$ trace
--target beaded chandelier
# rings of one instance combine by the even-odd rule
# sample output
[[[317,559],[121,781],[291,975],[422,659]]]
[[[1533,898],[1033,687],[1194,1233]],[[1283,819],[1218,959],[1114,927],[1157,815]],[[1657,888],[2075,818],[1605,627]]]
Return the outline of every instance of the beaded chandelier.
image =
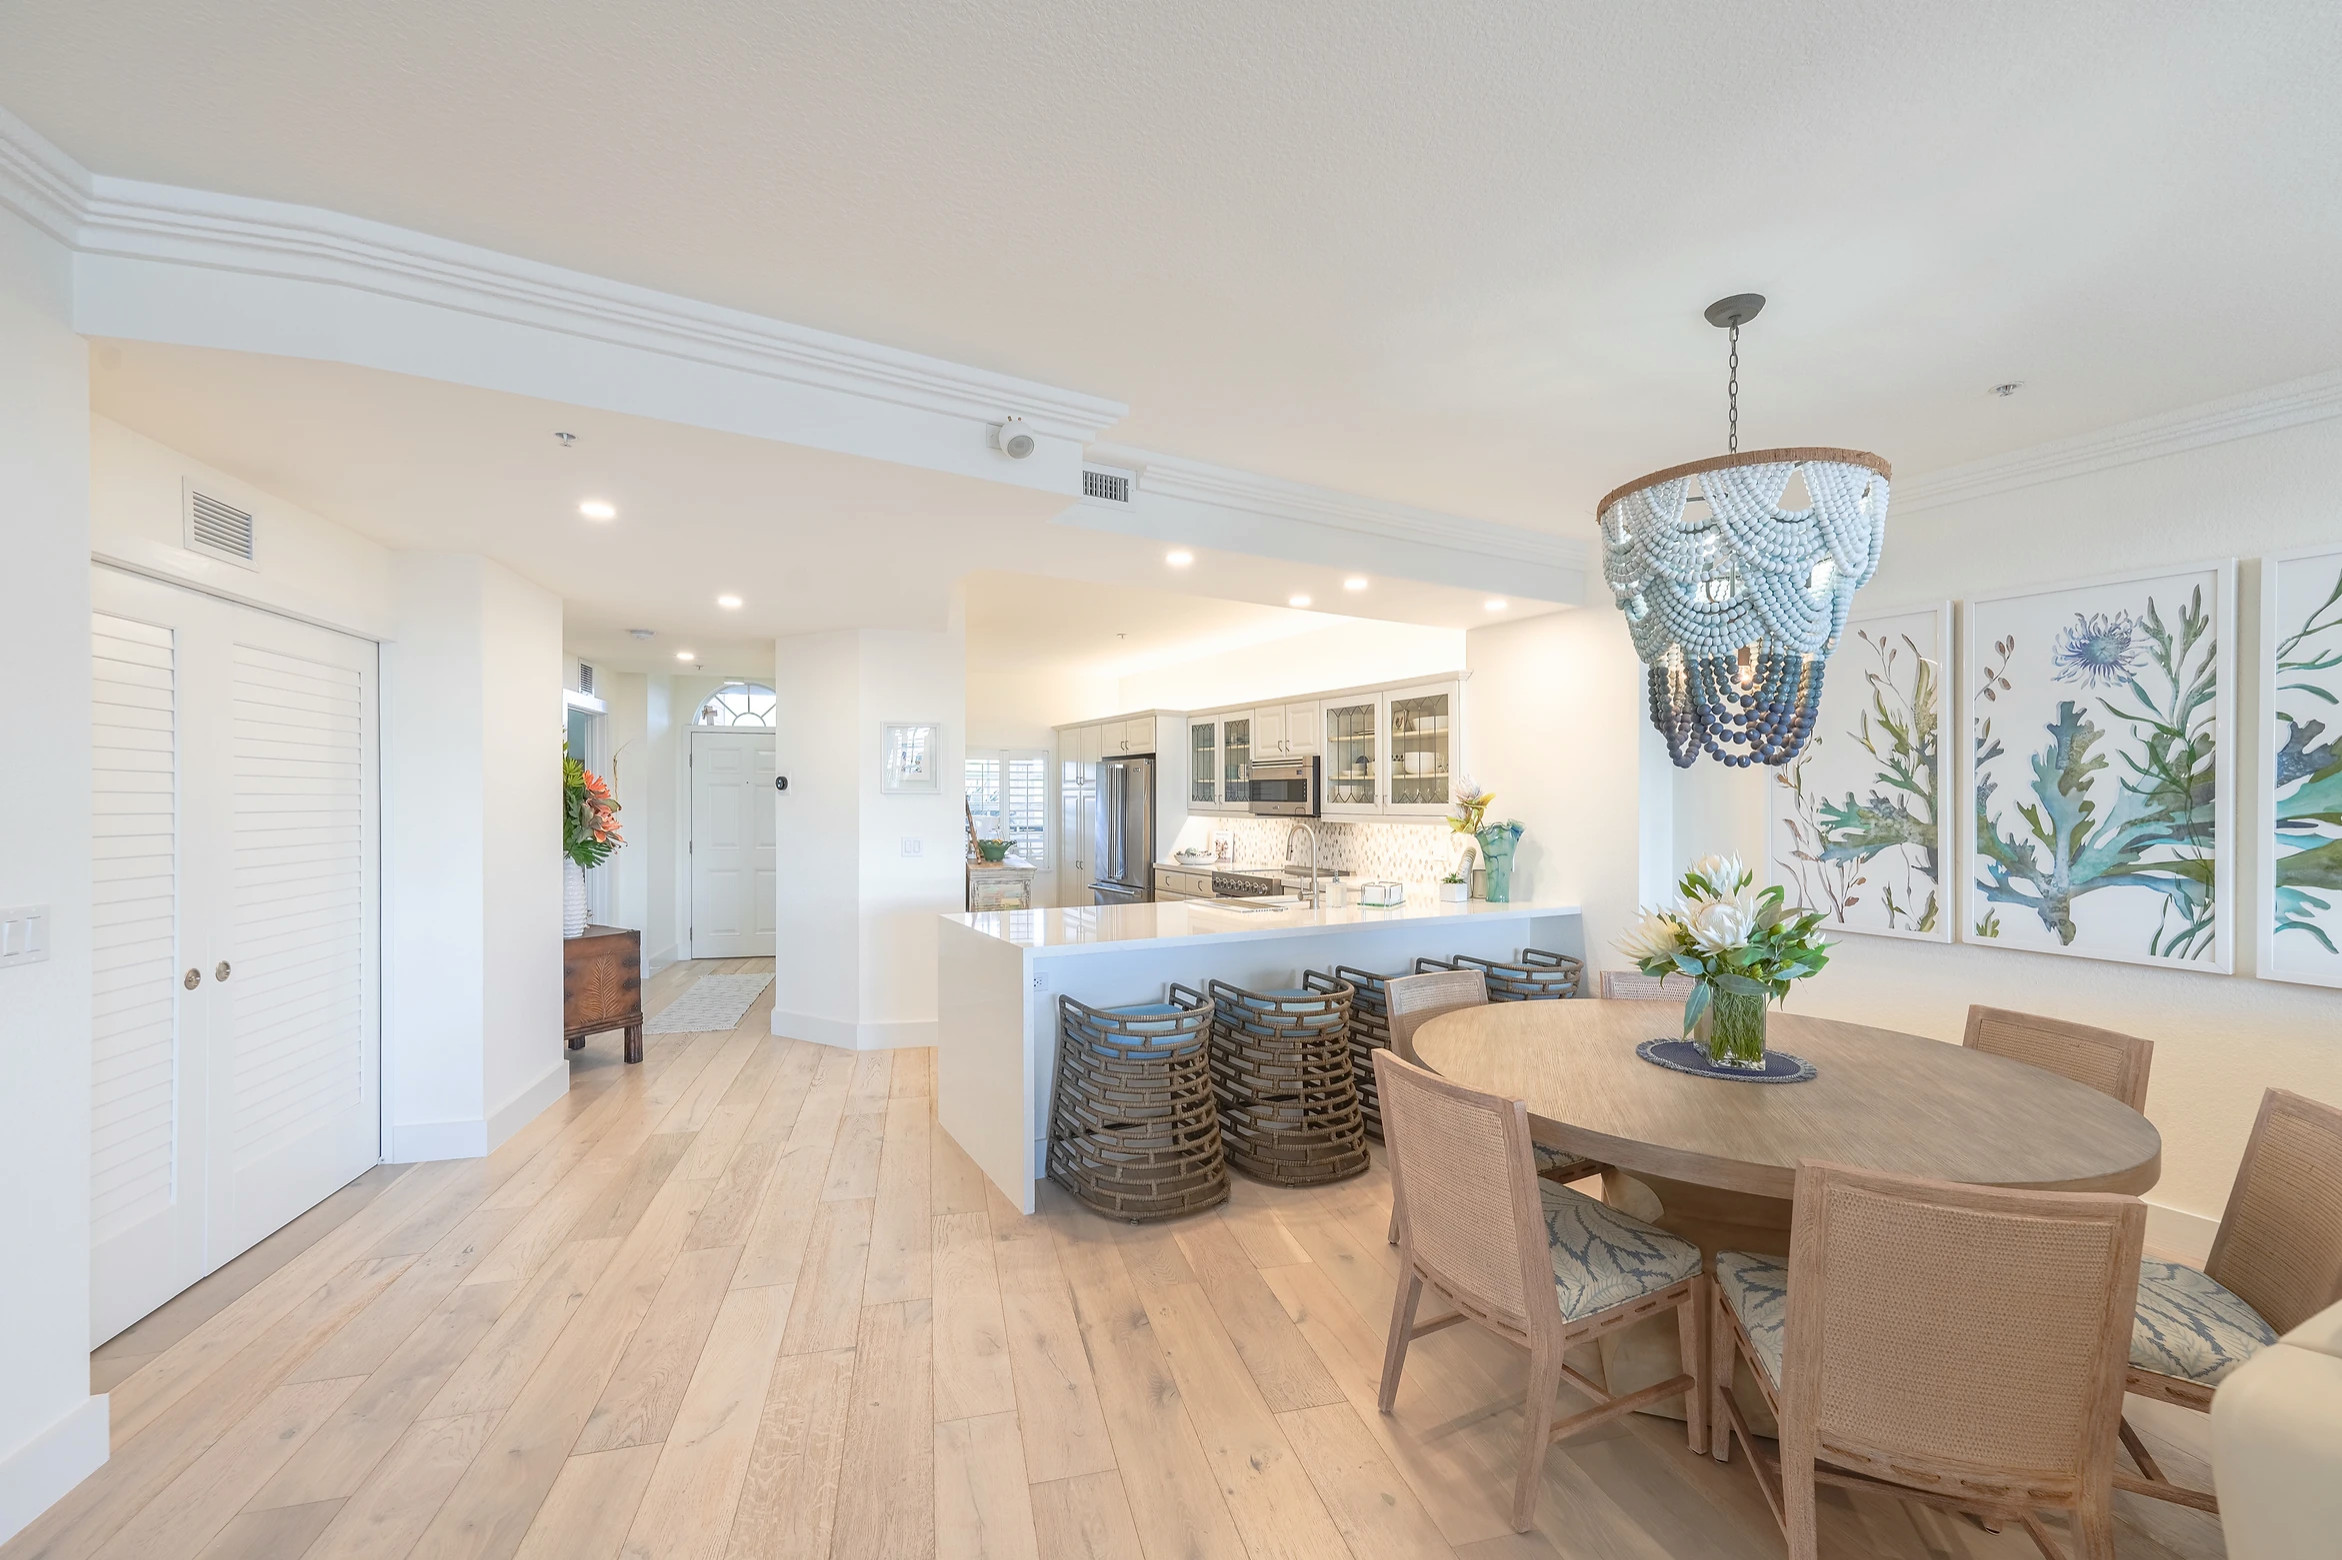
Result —
[[[1731,333],[1727,454],[1654,472],[1611,492],[1597,508],[1605,543],[1605,574],[1648,674],[1650,712],[1676,766],[1689,768],[1702,751],[1728,766],[1785,765],[1812,735],[1826,663],[1845,627],[1854,593],[1875,573],[1883,540],[1891,467],[1874,453],[1832,448],[1737,449],[1737,346],[1739,327],[1763,306],[1761,295],[1741,295],[1710,305],[1705,317]],[[1783,507],[1793,480],[1803,488],[1803,507]]]

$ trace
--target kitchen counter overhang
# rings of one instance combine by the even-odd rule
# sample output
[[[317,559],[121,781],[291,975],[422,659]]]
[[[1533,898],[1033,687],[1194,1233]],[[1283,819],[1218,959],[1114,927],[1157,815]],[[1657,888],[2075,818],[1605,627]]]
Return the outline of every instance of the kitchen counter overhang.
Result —
[[[1033,1211],[1033,1185],[1043,1174],[1060,995],[1101,1007],[1160,1000],[1173,980],[1202,990],[1213,978],[1256,989],[1296,986],[1303,971],[1345,965],[1386,974],[1406,974],[1421,956],[1513,959],[1524,946],[1583,957],[1577,906],[1421,900],[1395,907],[1235,909],[1230,901],[1195,901],[944,915],[939,933],[937,1110],[940,1122],[1015,1207]]]

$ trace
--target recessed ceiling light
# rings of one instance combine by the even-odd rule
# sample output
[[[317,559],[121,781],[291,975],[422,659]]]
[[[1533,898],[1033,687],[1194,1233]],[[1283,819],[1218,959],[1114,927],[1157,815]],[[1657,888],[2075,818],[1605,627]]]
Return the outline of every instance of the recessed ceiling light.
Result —
[[[615,506],[607,501],[590,499],[580,503],[579,510],[584,517],[596,520],[610,520],[615,518],[617,513]]]
[[[1484,609],[1491,612],[1500,612],[1506,610],[1508,605],[1506,600],[1499,598],[1489,598],[1484,603]]]
[[[1166,563],[1173,567],[1186,567],[1192,564],[1194,560],[1194,554],[1190,551],[1183,549],[1175,549],[1166,554]]]
[[[727,610],[736,610],[742,607],[743,601],[740,596],[733,594],[723,594],[716,598],[718,606]]]
[[[1369,581],[1364,577],[1358,575],[1345,579],[1343,588],[1348,591],[1362,591],[1368,588]]]
[[[1312,603],[1312,598],[1306,594],[1295,594],[1289,597],[1289,606],[1296,608],[1308,608]]]
[[[695,652],[687,649],[676,652],[676,657],[679,661],[688,662],[697,660]]]

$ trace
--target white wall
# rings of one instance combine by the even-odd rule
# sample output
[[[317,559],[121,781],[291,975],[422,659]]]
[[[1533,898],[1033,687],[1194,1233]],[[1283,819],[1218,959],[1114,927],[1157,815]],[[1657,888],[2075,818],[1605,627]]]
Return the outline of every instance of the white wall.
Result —
[[[383,638],[394,620],[390,549],[108,418],[92,415],[90,447],[92,552],[111,563],[367,638]],[[255,518],[258,570],[249,570],[182,547],[182,481],[193,478],[205,491],[246,508]]]
[[[2238,620],[2237,837],[2233,854],[2237,975],[2224,977],[1969,945],[1938,946],[1848,935],[1827,972],[1795,999],[1803,1009],[1957,1040],[1971,1002],[2066,1016],[2148,1037],[2156,1044],[2147,1113],[2164,1135],[2163,1179],[2154,1191],[2150,1242],[2190,1255],[2206,1249],[2263,1090],[2276,1085],[2342,1104],[2342,992],[2255,980],[2252,930],[2260,785],[2257,569],[2244,569]],[[2329,477],[2342,461],[2342,421],[2327,420],[1892,518],[1881,568],[1857,606],[1874,610],[2217,557],[2249,558],[2294,547],[2342,540],[2342,516]],[[1676,861],[1719,848],[1762,859],[1765,776],[1702,763],[1675,783]],[[1965,714],[1964,702],[1947,711],[1947,731]]]
[[[966,745],[964,636],[957,609],[945,631],[855,630],[784,638],[777,643],[774,682],[780,709],[776,758],[790,790],[776,795],[779,868],[774,1031],[828,1044],[866,1048],[932,1043],[935,1018],[935,915],[957,910],[963,902],[962,764]],[[931,795],[884,795],[880,785],[884,723],[937,722],[943,729],[939,790]],[[905,839],[919,843],[916,857],[904,854]]]
[[[1059,722],[1150,708],[1189,710],[1453,672],[1466,663],[1466,635],[1463,631],[1380,621],[1350,620],[1315,631],[1138,672],[1121,678],[1116,702],[1111,708],[1058,717]]]
[[[0,666],[0,808],[11,823],[0,831],[0,905],[48,907],[49,960],[0,972],[0,1245],[9,1274],[0,1287],[0,1540],[5,1540],[107,1458],[106,1400],[89,1393],[89,1163],[91,1006],[89,428],[86,348],[71,330],[68,258],[60,248],[0,210],[0,532],[8,543],[9,565],[0,571]]]
[[[402,553],[394,556],[397,635],[384,649],[385,1062],[386,1158],[400,1161],[482,1154],[567,1089],[567,1066],[562,1048],[558,762],[561,734],[560,605],[555,598],[492,562],[468,555]]]

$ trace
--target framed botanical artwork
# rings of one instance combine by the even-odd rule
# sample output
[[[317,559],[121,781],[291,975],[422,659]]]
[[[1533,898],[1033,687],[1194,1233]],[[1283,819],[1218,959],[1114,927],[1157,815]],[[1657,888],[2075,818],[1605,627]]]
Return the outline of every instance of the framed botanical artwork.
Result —
[[[2257,920],[2258,973],[2265,978],[2342,987],[2342,549],[2328,548],[2269,557],[2261,566],[2261,802],[2256,844],[2259,856]]]
[[[2229,560],[1982,598],[1966,603],[1964,685],[1971,720],[1967,771],[1968,885],[1961,935],[1977,943],[2225,974],[2232,966],[2235,568]]]
[[[1905,611],[1861,614],[1851,618],[1828,667],[1812,737],[1793,761],[1774,772],[1768,790],[1768,862],[1771,881],[1785,886],[1792,906],[1824,912],[1827,930],[1948,942],[1954,921],[1946,864],[1952,839],[1942,801],[1948,790],[1941,738],[1946,674],[1952,655],[1952,611],[1946,602]]]
[[[882,726],[882,792],[890,794],[930,794],[939,792],[941,727],[930,723],[888,723]]]

